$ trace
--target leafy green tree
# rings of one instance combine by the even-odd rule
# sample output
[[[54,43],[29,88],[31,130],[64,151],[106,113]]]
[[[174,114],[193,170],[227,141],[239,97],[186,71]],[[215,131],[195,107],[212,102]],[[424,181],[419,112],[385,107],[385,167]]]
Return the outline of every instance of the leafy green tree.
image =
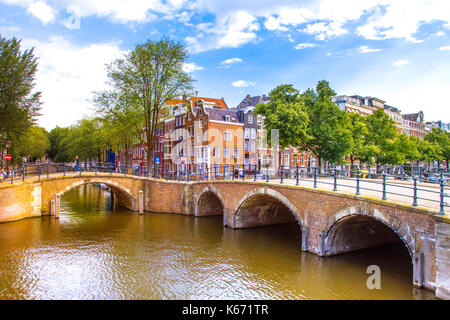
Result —
[[[320,159],[335,163],[342,163],[344,160],[344,156],[348,155],[352,146],[352,134],[350,129],[350,120],[348,114],[331,101],[331,97],[337,94],[331,88],[326,80],[318,81],[315,91],[311,89],[306,90],[301,96],[304,103],[310,120],[307,132],[310,138],[304,142],[304,147],[312,152]]]
[[[35,76],[37,68],[37,58],[34,58],[33,49],[21,51],[21,42],[15,38],[7,39],[0,35],[0,138],[11,140],[13,146],[19,142],[20,137],[34,122],[39,113],[41,105],[40,100],[41,92],[33,92],[35,84]]]
[[[65,150],[65,153],[69,161],[74,161],[75,157],[78,156],[80,160],[100,160],[100,156],[105,147],[104,136],[102,125],[97,119],[82,119],[69,128],[69,133],[60,140],[59,147],[60,149]]]
[[[438,150],[438,154],[436,154],[434,159],[429,160],[437,160],[439,165],[441,161],[446,161],[446,165],[448,168],[448,161],[450,158],[450,134],[444,131],[440,128],[433,128],[430,133],[427,134],[424,139],[429,142],[435,144],[439,146],[436,150]]]
[[[67,137],[70,131],[70,128],[62,128],[57,126],[49,132],[48,136],[50,143],[50,148],[48,152],[48,156],[52,161],[57,162],[68,162],[72,160],[68,154],[68,150],[62,147],[61,141]]]
[[[26,132],[20,136],[14,145],[13,144],[12,153],[17,163],[21,162],[23,157],[30,157],[31,159],[35,159],[44,157],[47,153],[50,147],[50,143],[47,132],[44,128],[33,126],[28,128]]]
[[[282,149],[291,146],[300,146],[303,142],[309,138],[306,132],[308,121],[308,116],[305,110],[304,104],[301,102],[299,92],[291,85],[279,85],[269,93],[270,98],[270,102],[257,104],[253,113],[264,116],[264,123],[265,129],[269,131],[274,130],[279,130],[279,143]],[[269,144],[271,138],[269,134],[268,136]]]
[[[157,41],[148,40],[145,44],[140,44],[132,51],[123,58],[116,60],[108,66],[108,83],[111,89],[97,94],[94,100],[103,107],[101,113],[113,113],[118,109],[123,111],[123,108],[131,108],[133,117],[136,117],[134,132],[147,147],[148,164],[153,165],[153,151],[156,145],[156,132],[160,118],[161,110],[167,100],[177,97],[192,90],[192,79],[183,69],[183,64],[187,58],[185,46],[166,38]],[[144,135],[140,134],[143,129]]]
[[[367,154],[364,157],[374,161],[377,166],[383,164],[394,164],[401,160],[396,153],[397,145],[394,141],[398,135],[395,123],[383,109],[378,109],[372,114],[366,117],[366,123],[368,131],[368,134],[366,138],[366,142],[367,150],[371,152]]]
[[[366,148],[366,138],[368,131],[364,117],[358,113],[348,113],[349,121],[349,129],[351,133],[352,144],[349,151],[349,159],[353,169],[354,163],[358,158],[360,160],[364,158],[366,153],[372,152]]]

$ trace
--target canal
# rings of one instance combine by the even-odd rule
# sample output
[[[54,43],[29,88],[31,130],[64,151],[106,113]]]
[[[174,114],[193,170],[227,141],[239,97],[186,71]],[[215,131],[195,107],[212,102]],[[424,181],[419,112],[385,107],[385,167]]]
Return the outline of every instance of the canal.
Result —
[[[236,230],[222,227],[222,216],[203,217],[150,213],[143,215],[124,210],[111,210],[112,204],[110,192],[95,185],[85,185],[66,193],[62,199],[60,220],[49,217],[27,219],[15,222],[0,224],[0,299],[434,299],[434,292],[412,287],[412,268],[409,253],[401,243],[324,258],[301,250],[301,231],[297,224],[292,224]],[[369,265],[378,265],[381,270],[381,289],[369,290],[365,284],[369,275],[366,271]]]

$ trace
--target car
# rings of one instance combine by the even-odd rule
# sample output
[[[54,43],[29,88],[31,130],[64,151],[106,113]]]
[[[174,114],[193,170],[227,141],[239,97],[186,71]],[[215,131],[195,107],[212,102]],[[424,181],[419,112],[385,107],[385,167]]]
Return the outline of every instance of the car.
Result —
[[[440,175],[438,174],[433,174],[435,175],[431,175],[427,177],[426,177],[425,181],[428,182],[435,183],[439,183],[440,181]]]

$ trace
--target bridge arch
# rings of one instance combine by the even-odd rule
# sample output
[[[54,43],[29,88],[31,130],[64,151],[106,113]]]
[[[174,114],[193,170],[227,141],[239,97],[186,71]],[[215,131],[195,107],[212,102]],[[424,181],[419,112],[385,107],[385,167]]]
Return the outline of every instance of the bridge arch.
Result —
[[[55,194],[59,194],[61,197],[67,192],[82,185],[97,183],[101,183],[106,185],[111,188],[114,196],[114,200],[118,204],[122,206],[132,210],[136,210],[137,202],[136,197],[129,188],[115,181],[99,178],[90,178],[86,179],[81,179],[72,183],[61,189]]]
[[[297,222],[302,229],[303,223],[302,219],[297,209],[291,202],[289,199],[282,194],[270,188],[259,188],[245,194],[238,202],[238,206],[232,217],[233,225],[236,228],[244,228],[248,227],[268,225],[284,223]]]
[[[195,206],[194,213],[195,216],[204,216],[219,215],[223,214],[225,217],[225,202],[221,194],[217,189],[212,186],[208,186],[203,189],[195,202]]]
[[[327,256],[342,253],[373,247],[401,240],[405,246],[413,263],[414,251],[414,240],[408,226],[404,226],[399,229],[400,223],[393,217],[383,213],[376,209],[372,208],[367,209],[361,206],[353,206],[339,211],[335,214],[328,218],[324,232],[323,243],[323,255]]]

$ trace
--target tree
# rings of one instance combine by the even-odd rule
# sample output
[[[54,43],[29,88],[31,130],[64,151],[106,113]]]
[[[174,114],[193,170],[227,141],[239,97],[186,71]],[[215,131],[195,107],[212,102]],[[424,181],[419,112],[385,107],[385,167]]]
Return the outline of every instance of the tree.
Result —
[[[67,135],[62,138],[59,144],[59,150],[65,150],[65,156],[71,161],[73,161],[77,155],[80,160],[94,159],[98,160],[105,147],[104,135],[101,123],[95,119],[88,119],[86,118],[79,121],[74,125],[70,127]]]
[[[291,85],[279,85],[269,93],[270,98],[270,102],[257,104],[253,113],[264,116],[264,126],[266,130],[279,130],[279,143],[282,149],[289,146],[300,146],[302,142],[308,138],[306,131],[308,123],[308,117],[303,104],[300,100],[299,92]],[[268,136],[269,142],[270,143],[270,136]]]
[[[445,132],[440,128],[433,128],[430,133],[427,134],[424,139],[429,142],[438,145],[439,152],[434,159],[430,159],[433,160],[437,160],[439,165],[441,161],[445,160],[446,161],[446,165],[448,168],[448,161],[450,158],[450,134],[446,132]]]
[[[26,132],[21,135],[16,141],[12,149],[12,153],[17,161],[18,163],[24,157],[29,157],[33,159],[41,158],[46,155],[50,147],[50,144],[47,131],[43,128],[35,126],[28,128]]]
[[[350,121],[346,112],[340,109],[331,101],[331,97],[337,94],[331,88],[326,80],[318,81],[315,91],[311,89],[306,90],[302,95],[302,101],[305,103],[310,122],[307,133],[311,138],[305,141],[304,147],[312,152],[320,159],[335,163],[343,163],[344,156],[348,155],[352,145],[352,138],[350,129]]]
[[[377,166],[381,164],[392,164],[392,161],[396,162],[397,161],[395,153],[396,147],[394,141],[397,136],[397,131],[395,123],[383,109],[377,109],[374,113],[366,117],[366,123],[368,131],[368,134],[366,138],[366,146],[368,146],[367,150],[371,150],[371,154],[366,154],[366,157],[373,159]]]
[[[371,151],[366,148],[366,138],[368,131],[365,120],[359,113],[348,113],[349,121],[349,128],[351,135],[352,142],[351,146],[349,150],[349,158],[351,163],[351,167],[353,168],[355,160],[359,159],[360,160],[365,157],[366,153]]]
[[[156,143],[156,132],[160,117],[160,112],[166,101],[186,93],[192,89],[192,79],[183,69],[183,64],[188,57],[184,46],[169,39],[164,38],[158,41],[147,41],[146,43],[137,45],[135,49],[123,58],[116,60],[108,66],[108,83],[112,89],[97,94],[94,99],[97,103],[103,100],[101,113],[112,114],[119,110],[129,109],[133,111],[133,116],[137,118],[133,125],[135,134],[147,147],[148,165],[153,166],[153,153]],[[96,99],[101,95],[102,99]],[[142,130],[146,134],[141,134]]]
[[[21,51],[21,42],[15,38],[8,40],[0,35],[0,137],[11,140],[13,145],[19,142],[20,137],[34,122],[39,113],[41,104],[40,100],[41,92],[33,92],[35,84],[35,76],[37,69],[37,60],[34,56],[33,49]]]
[[[48,152],[48,156],[52,161],[57,162],[65,162],[72,161],[68,154],[68,150],[63,148],[61,141],[67,137],[69,133],[69,128],[62,128],[57,126],[49,132],[48,136],[50,143],[50,147]]]

